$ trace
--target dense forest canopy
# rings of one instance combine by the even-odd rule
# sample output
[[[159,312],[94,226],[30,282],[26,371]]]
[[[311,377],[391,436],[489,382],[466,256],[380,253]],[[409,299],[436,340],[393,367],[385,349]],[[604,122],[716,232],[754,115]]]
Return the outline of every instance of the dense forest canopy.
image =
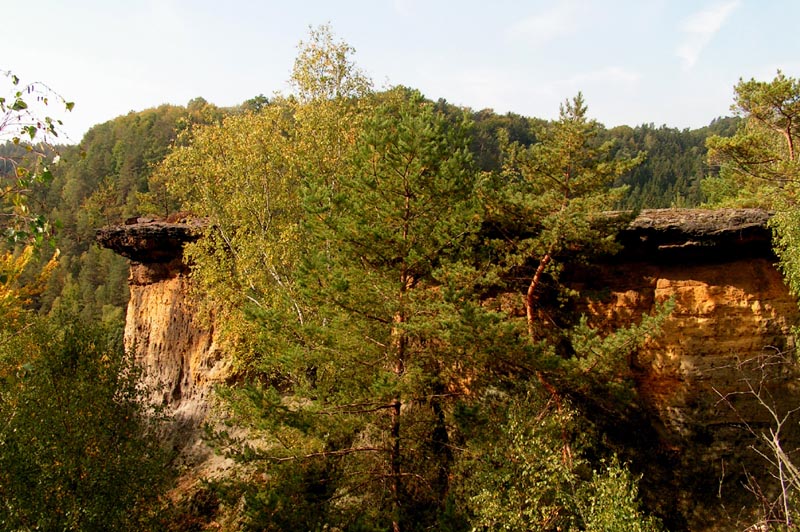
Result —
[[[607,211],[712,204],[757,205],[776,210],[777,249],[790,285],[798,291],[796,180],[797,82],[780,74],[772,83],[742,81],[737,87],[736,115],[694,131],[647,124],[608,129],[593,119],[581,93],[564,101],[557,121],[457,107],[401,86],[378,91],[353,61],[353,49],[322,26],[300,44],[289,95],[258,96],[233,108],[219,108],[198,97],[184,106],[166,105],[122,116],[90,129],[79,146],[23,143],[16,136],[0,148],[4,184],[2,199],[8,235],[0,265],[0,346],[0,410],[9,421],[0,430],[0,471],[0,522],[13,528],[80,530],[106,526],[168,528],[163,519],[170,470],[155,437],[159,413],[142,411],[133,367],[119,344],[126,300],[127,261],[93,244],[95,228],[143,216],[206,218],[204,238],[186,248],[195,287],[219,320],[235,375],[218,394],[233,423],[251,436],[244,439],[220,431],[208,439],[242,465],[240,474],[208,485],[218,499],[241,510],[231,530],[655,530],[685,524],[678,515],[651,516],[639,498],[636,476],[593,414],[636,407],[637,397],[626,358],[648,336],[657,335],[669,305],[629,327],[601,334],[574,311],[574,293],[560,282],[565,267],[617,248]],[[93,430],[52,433],[24,420],[32,414],[57,426],[90,425]],[[58,496],[35,491],[22,498],[19,486],[34,480]],[[775,515],[789,523],[796,510],[789,498]],[[517,311],[500,303],[503,292],[520,295]],[[56,401],[64,389],[75,390],[76,405]],[[103,498],[111,482],[119,484],[119,501]],[[17,433],[43,443],[27,451]],[[76,479],[94,481],[94,493],[79,489]],[[76,449],[92,459],[70,463]]]

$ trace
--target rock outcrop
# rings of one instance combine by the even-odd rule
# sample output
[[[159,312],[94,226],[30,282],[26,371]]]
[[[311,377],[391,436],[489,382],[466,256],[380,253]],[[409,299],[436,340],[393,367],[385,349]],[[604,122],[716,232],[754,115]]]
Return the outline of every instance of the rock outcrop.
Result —
[[[639,351],[631,364],[639,379],[639,390],[667,429],[666,434],[682,437],[699,427],[733,422],[740,414],[750,420],[763,418],[763,409],[752,409],[749,401],[739,401],[738,414],[718,403],[720,396],[739,389],[742,377],[742,361],[793,350],[791,329],[800,319],[797,303],[786,287],[771,251],[768,212],[754,210],[663,210],[643,212],[618,236],[624,247],[620,253],[592,266],[575,280],[575,287],[584,295],[588,311],[597,327],[607,330],[636,321],[641,315],[653,312],[656,304],[672,300],[675,306],[660,335]]]
[[[719,488],[741,483],[744,468],[758,467],[759,457],[744,458],[753,437],[743,427],[765,428],[773,421],[747,386],[757,386],[780,413],[795,407],[800,394],[790,365],[763,364],[793,348],[791,330],[800,320],[800,312],[776,268],[770,245],[769,214],[758,210],[644,210],[619,236],[623,251],[571,275],[571,281],[584,297],[582,303],[597,327],[609,329],[638,321],[642,315],[654,312],[657,303],[673,300],[675,307],[660,333],[629,361],[640,401],[635,413],[618,431],[620,442],[639,450],[631,455],[641,466],[649,496],[667,513],[674,513],[673,527],[709,531],[722,522],[720,513],[708,509],[714,502],[683,497],[687,487],[713,498]],[[99,231],[97,241],[131,259],[131,292],[125,336],[144,370],[146,382],[154,391],[153,397],[172,412],[178,426],[197,429],[207,412],[212,385],[224,379],[229,367],[217,343],[212,325],[197,318],[181,246],[199,237],[196,225],[141,221],[133,224]],[[671,500],[657,503],[658,491]]]
[[[617,429],[621,444],[633,450],[632,459],[639,463],[651,497],[659,497],[664,514],[672,515],[674,529],[728,530],[737,528],[737,512],[755,500],[742,486],[748,475],[764,480],[767,463],[749,448],[757,440],[751,431],[765,431],[775,424],[766,405],[782,415],[797,407],[800,397],[793,360],[793,337],[790,330],[800,321],[797,302],[784,283],[771,250],[768,212],[756,210],[646,210],[618,235],[624,249],[616,255],[575,273],[574,283],[595,326],[607,330],[638,321],[642,315],[653,313],[657,304],[672,300],[675,306],[660,332],[629,361],[637,389],[641,416]],[[720,491],[729,503],[727,516],[713,503]],[[796,442],[798,434],[794,427],[784,427],[784,437]]]
[[[130,294],[126,318],[125,345],[134,352],[137,361],[143,370],[143,383],[149,391],[152,401],[163,406],[174,421],[170,434],[179,450],[191,453],[195,451],[206,453],[199,441],[199,429],[209,411],[213,386],[223,381],[229,371],[229,364],[219,347],[212,320],[202,319],[197,311],[198,305],[190,286],[189,269],[183,259],[183,248],[186,243],[195,241],[202,232],[202,222],[176,223],[148,220],[137,220],[130,224],[101,229],[97,233],[98,243],[130,259],[131,265],[129,280]]]

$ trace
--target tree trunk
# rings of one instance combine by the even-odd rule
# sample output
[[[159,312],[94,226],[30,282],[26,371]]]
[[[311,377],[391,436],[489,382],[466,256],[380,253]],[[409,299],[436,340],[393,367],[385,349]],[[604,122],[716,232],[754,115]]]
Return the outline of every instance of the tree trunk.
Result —
[[[431,407],[434,417],[434,425],[431,436],[432,444],[432,450],[436,461],[437,473],[434,487],[438,503],[443,503],[449,490],[450,471],[453,459],[453,455],[450,445],[444,410],[441,403],[437,398],[433,398],[431,402]]]
[[[401,532],[400,520],[401,514],[401,486],[400,437],[400,423],[401,403],[398,397],[394,402],[391,409],[391,438],[392,442],[391,455],[391,487],[393,500],[392,523],[392,528],[393,532]]]
[[[390,456],[390,466],[392,501],[392,532],[401,532],[402,497],[401,442],[400,438],[401,428],[401,398],[398,391],[390,408],[391,417],[390,436],[391,443]],[[394,354],[394,371],[398,384],[405,371],[408,343],[408,338],[403,328],[406,318],[404,310],[405,291],[411,286],[412,280],[404,269],[401,277],[402,287],[399,298],[399,304],[400,310],[395,314],[392,333]]]
[[[551,254],[547,253],[540,261],[538,266],[532,278],[527,291],[525,303],[528,331],[532,341],[535,339],[535,328],[534,330],[535,321],[534,310],[537,297],[537,289],[540,283],[543,272],[552,259]]]
[[[794,161],[795,157],[794,140],[792,136],[791,125],[791,121],[789,121],[789,125],[787,125],[786,131],[783,132],[787,142],[788,152],[788,156],[790,161]]]
[[[529,285],[525,300],[526,314],[529,335],[532,342],[536,340],[536,335],[535,326],[536,320],[534,314],[535,305],[538,294],[537,289],[541,281],[541,277],[548,264],[552,261],[552,254],[546,253],[540,261]],[[537,371],[536,375],[546,390],[550,393],[551,397],[555,404],[557,412],[562,413],[562,403],[560,395],[557,389],[547,379],[541,371]],[[567,467],[572,468],[572,454],[571,447],[566,430],[562,427],[562,461]]]

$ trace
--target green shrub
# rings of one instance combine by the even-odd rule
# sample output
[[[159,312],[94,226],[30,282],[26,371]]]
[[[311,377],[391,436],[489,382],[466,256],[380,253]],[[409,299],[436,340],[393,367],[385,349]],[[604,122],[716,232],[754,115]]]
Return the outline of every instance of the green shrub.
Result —
[[[61,320],[31,322],[26,328],[0,338],[0,503],[0,530],[150,530],[156,528],[155,517],[160,495],[169,479],[168,457],[153,435],[154,423],[140,401],[142,391],[137,385],[137,374],[131,356],[125,354],[118,336],[101,329]]]

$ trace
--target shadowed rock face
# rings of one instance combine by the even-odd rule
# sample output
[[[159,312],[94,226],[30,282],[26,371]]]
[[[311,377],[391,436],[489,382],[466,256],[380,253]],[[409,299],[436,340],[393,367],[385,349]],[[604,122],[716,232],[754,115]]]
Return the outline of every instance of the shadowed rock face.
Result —
[[[652,209],[642,211],[637,215],[623,232],[635,235],[648,235],[665,243],[678,243],[683,240],[698,239],[706,241],[710,244],[732,241],[731,236],[744,237],[751,236],[761,239],[769,237],[767,225],[771,216],[769,212],[759,209]]]
[[[617,237],[623,248],[614,260],[632,261],[641,260],[657,264],[690,260],[726,260],[751,256],[771,257],[771,232],[768,226],[770,213],[759,209],[728,209],[710,210],[688,209],[643,210]]]
[[[770,247],[769,213],[758,210],[677,210],[643,210],[619,235],[622,251],[570,275],[573,286],[581,292],[582,304],[595,326],[607,330],[638,321],[642,315],[651,313],[659,301],[674,300],[675,308],[658,337],[652,339],[629,361],[640,404],[635,416],[624,419],[616,429],[619,443],[630,448],[634,466],[644,473],[643,489],[651,505],[660,506],[674,530],[726,530],[742,528],[717,510],[716,498],[719,487],[734,491],[741,481],[743,468],[764,472],[765,462],[747,449],[753,437],[743,429],[745,422],[758,431],[767,428],[770,421],[764,408],[745,393],[747,383],[766,377],[763,383],[781,412],[796,406],[800,397],[793,368],[770,366],[764,374],[752,365],[743,369],[742,361],[793,349],[791,329],[800,319],[797,304],[784,284]],[[131,259],[131,292],[125,335],[144,370],[146,383],[154,388],[153,400],[163,403],[174,413],[177,424],[190,431],[198,428],[207,414],[212,385],[224,380],[230,365],[221,352],[212,326],[197,319],[182,254],[183,245],[199,238],[201,224],[145,221],[98,231],[98,242]],[[752,504],[752,498],[745,493],[741,504]]]
[[[96,240],[101,247],[106,247],[131,260],[131,275],[129,279],[131,286],[145,286],[186,274],[189,270],[183,260],[183,248],[185,244],[197,240],[203,232],[203,222],[198,220],[188,223],[171,223],[149,219],[139,218],[129,224],[102,228],[96,231]]]
[[[192,223],[172,223],[138,218],[135,222],[125,225],[102,228],[96,232],[96,240],[101,246],[111,249],[117,253],[135,262],[140,262],[149,264],[160,263],[167,263],[182,257],[183,247],[185,243],[197,240],[203,229],[202,221],[196,221]]]

